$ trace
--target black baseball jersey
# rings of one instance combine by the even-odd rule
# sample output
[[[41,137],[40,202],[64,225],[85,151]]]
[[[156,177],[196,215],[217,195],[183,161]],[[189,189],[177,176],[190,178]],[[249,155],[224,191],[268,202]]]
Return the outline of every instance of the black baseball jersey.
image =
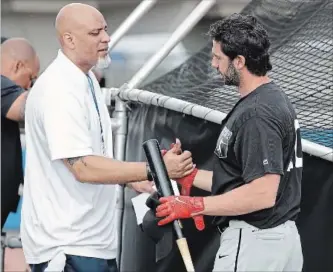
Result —
[[[280,183],[275,206],[271,208],[262,210],[244,215],[232,217],[215,217],[213,223],[217,225],[224,226],[230,219],[242,220],[259,228],[270,228],[291,220],[295,220],[300,210],[302,167],[302,152],[300,130],[299,125],[295,111],[287,96],[273,81],[262,85],[240,100],[222,122],[222,129],[216,145],[213,172],[212,195],[220,195],[270,173],[281,175]]]
[[[21,147],[19,124],[18,122],[7,119],[6,116],[10,108],[15,101],[24,91],[20,86],[18,86],[7,77],[1,76],[1,190],[1,222],[2,228],[8,215],[11,211],[15,212],[19,201],[19,197],[18,192],[20,183],[23,183],[22,154]]]

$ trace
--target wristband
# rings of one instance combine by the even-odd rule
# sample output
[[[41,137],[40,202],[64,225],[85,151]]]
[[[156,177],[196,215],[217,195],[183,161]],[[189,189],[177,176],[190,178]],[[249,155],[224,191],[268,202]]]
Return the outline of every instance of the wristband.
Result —
[[[151,173],[151,171],[148,163],[146,163],[146,165],[147,177],[148,181],[153,181],[152,171]]]

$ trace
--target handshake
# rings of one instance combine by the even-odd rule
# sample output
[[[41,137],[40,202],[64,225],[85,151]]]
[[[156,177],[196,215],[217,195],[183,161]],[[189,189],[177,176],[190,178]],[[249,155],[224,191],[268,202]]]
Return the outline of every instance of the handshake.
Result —
[[[172,222],[177,219],[193,218],[195,224],[198,230],[203,230],[205,227],[203,216],[201,213],[204,209],[203,197],[189,197],[195,178],[199,170],[195,166],[192,161],[191,153],[187,151],[182,152],[180,141],[177,138],[176,143],[172,143],[170,150],[162,150],[162,155],[170,178],[176,180],[181,187],[181,196],[174,196],[164,197],[157,199],[158,195],[156,193],[150,198],[154,198],[155,203],[160,204],[153,211],[156,212],[156,217],[160,218],[165,217],[158,222],[159,227]]]
[[[193,182],[198,170],[195,167],[192,160],[192,156],[191,152],[187,151],[182,152],[181,146],[181,142],[177,138],[175,143],[171,144],[170,150],[162,150],[163,159],[168,173],[169,178],[177,181],[181,186],[181,195],[189,196],[190,192]],[[154,184],[152,181],[147,180],[147,181],[136,182],[129,184],[129,188],[130,187],[138,192],[145,193],[155,193]]]
[[[170,178],[176,180],[181,187],[181,195],[186,196],[190,196],[190,191],[194,181],[196,175],[198,171],[195,164],[193,164],[191,152],[187,151],[182,152],[180,140],[176,138],[176,143],[172,143],[170,151],[162,150],[162,155]]]

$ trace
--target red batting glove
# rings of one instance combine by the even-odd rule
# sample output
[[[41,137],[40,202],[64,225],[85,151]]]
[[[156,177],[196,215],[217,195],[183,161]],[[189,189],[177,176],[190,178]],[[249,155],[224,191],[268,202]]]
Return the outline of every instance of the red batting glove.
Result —
[[[196,228],[200,231],[204,229],[205,225],[203,215],[191,215],[194,214],[199,213],[204,210],[204,206],[203,197],[176,196],[171,196],[167,197],[163,197],[159,199],[161,204],[157,207],[156,212],[156,217],[166,217],[159,221],[158,225],[161,226],[169,223],[174,221],[178,219],[193,218],[195,223]]]
[[[191,188],[192,188],[195,177],[199,169],[195,168],[194,169],[189,175],[179,179],[176,179],[177,183],[181,185],[181,195],[185,196],[189,196],[190,194]],[[167,152],[168,151],[164,149],[160,151],[163,157]],[[176,144],[172,143],[171,145],[171,149]]]
[[[178,179],[176,179],[177,183],[179,183],[181,186],[181,195],[185,196],[189,196],[190,194],[191,188],[193,184],[195,177],[198,171],[197,167],[196,169],[195,167],[192,172],[188,175],[182,178]]]

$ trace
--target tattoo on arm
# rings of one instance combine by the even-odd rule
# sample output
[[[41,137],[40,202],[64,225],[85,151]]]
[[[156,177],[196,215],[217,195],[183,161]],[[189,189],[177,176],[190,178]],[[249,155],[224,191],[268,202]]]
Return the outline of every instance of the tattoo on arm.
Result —
[[[70,166],[73,167],[73,166],[77,161],[81,161],[84,165],[85,166],[87,166],[86,162],[84,161],[84,157],[76,157],[72,158],[68,158],[67,161]]]

